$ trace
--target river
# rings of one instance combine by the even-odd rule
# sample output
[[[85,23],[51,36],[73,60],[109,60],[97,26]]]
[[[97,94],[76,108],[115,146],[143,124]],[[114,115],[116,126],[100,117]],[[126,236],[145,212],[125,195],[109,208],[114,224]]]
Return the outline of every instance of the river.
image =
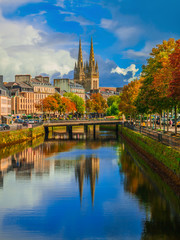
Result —
[[[1,162],[0,191],[0,239],[5,240],[30,240],[35,239],[40,240],[73,239],[111,239],[134,240],[138,239],[149,240],[173,240],[180,239],[180,213],[179,200],[173,192],[141,159],[128,144],[121,139],[117,140],[111,132],[110,136],[107,132],[100,132],[99,139],[86,141],[82,140],[75,141],[59,140],[44,142],[39,139],[32,146],[23,144],[0,150]]]

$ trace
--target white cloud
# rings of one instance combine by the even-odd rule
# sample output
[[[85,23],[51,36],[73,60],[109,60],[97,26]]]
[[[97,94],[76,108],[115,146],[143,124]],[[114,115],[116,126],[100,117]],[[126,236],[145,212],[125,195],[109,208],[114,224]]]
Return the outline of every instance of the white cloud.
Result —
[[[105,29],[110,30],[113,28],[114,29],[117,25],[118,23],[117,22],[110,19],[103,19],[105,18],[101,19],[101,21],[100,26]]]
[[[125,23],[122,21],[117,21],[113,19],[103,19],[105,18],[101,19],[100,27],[105,29],[112,33],[122,42],[124,46],[136,42],[139,37],[142,33],[143,32],[141,28],[137,25],[132,23]]]
[[[139,32],[140,32],[140,28],[139,30],[138,28],[133,26],[134,27],[121,27],[116,29],[116,34],[119,39],[123,41],[128,40],[132,38]]]
[[[146,42],[144,47],[141,50],[137,51],[136,51],[132,49],[128,49],[128,50],[123,52],[123,56],[126,58],[133,59],[131,58],[136,59],[144,60],[146,59],[150,56],[150,52],[151,52],[153,47],[157,45],[155,44],[158,44],[158,40],[157,42]]]
[[[63,8],[65,8],[65,3],[64,5],[65,0],[57,0],[57,4],[56,2],[55,6]]]
[[[60,10],[59,13],[63,15],[74,15],[74,13],[73,12],[65,11]]]
[[[73,36],[66,36],[62,34],[57,34],[48,33],[34,27],[26,22],[12,21],[6,19],[0,15],[0,55],[1,59],[0,64],[0,74],[4,75],[5,81],[14,81],[14,74],[25,74],[29,73],[33,76],[40,73],[46,73],[52,75],[57,72],[61,72],[61,75],[66,74],[74,68],[74,64],[75,60],[70,55],[69,51],[62,49],[64,45],[62,44],[70,44],[70,39],[68,43],[68,39]]]
[[[20,6],[30,3],[37,3],[45,1],[43,0],[0,0],[0,7],[4,10],[9,12],[13,11]]]
[[[37,16],[41,16],[47,13],[46,11],[41,11],[38,13],[27,15],[32,17]]]
[[[64,20],[70,22],[76,22],[80,24],[81,26],[94,25],[94,23],[80,16],[72,16],[74,15],[66,17],[65,18]]]
[[[125,76],[129,74],[130,73],[131,73],[131,77],[129,79],[125,80],[125,81],[129,82],[135,79],[135,76],[138,71],[139,71],[138,67],[137,69],[135,64],[131,64],[129,67],[125,68],[120,68],[119,66],[114,69],[111,70],[111,73],[117,73],[117,74]]]

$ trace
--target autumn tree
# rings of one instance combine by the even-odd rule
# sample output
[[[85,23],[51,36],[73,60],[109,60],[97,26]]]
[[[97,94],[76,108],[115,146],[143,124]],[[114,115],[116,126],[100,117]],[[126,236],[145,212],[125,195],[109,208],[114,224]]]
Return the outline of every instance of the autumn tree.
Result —
[[[82,98],[77,95],[73,93],[65,93],[64,96],[65,97],[70,99],[75,105],[77,112],[77,113],[82,114],[84,113],[85,109],[85,103],[83,99],[84,98]]]
[[[99,114],[104,113],[105,113],[108,106],[106,101],[102,96],[100,93],[95,93],[91,95],[89,100],[86,101],[86,108],[88,112],[95,112]]]
[[[177,40],[176,43],[175,49],[169,57],[170,65],[170,66],[172,70],[172,79],[169,85],[169,97],[172,98],[173,98],[175,106],[175,134],[177,134],[177,126],[176,122],[177,116],[177,108],[178,104],[180,107],[180,40]]]
[[[36,104],[36,108],[43,111],[44,112],[48,112],[50,116],[50,112],[56,112],[58,109],[58,104],[56,100],[57,99],[54,99],[52,95],[49,96],[43,99],[42,98],[38,104]]]
[[[136,100],[139,92],[139,90],[141,86],[141,80],[138,80],[136,79],[123,87],[122,93],[120,97],[119,109],[124,115],[129,116],[134,118],[136,116],[137,112],[136,106],[135,103]]]
[[[142,75],[143,77],[142,86],[138,96],[136,104],[138,112],[143,113],[158,113],[161,117],[163,109],[164,111],[172,107],[172,100],[167,98],[168,92],[169,84],[171,80],[171,70],[169,66],[169,62],[168,57],[173,52],[175,45],[175,39],[170,39],[167,41],[163,41],[163,43],[156,46],[156,48],[153,48],[151,54],[150,52],[151,57],[147,61],[146,66],[143,66]]]

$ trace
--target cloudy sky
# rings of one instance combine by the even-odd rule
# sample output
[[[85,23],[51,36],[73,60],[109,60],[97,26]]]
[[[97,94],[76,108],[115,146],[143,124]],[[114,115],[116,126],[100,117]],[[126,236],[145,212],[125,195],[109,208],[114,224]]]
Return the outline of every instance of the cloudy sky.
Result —
[[[127,83],[140,74],[142,64],[145,63],[153,46],[172,37],[178,39],[180,35],[180,13],[179,15],[180,4],[180,0],[84,0],[0,0],[0,75],[4,75],[4,81],[14,81],[14,74],[30,74],[33,76],[41,74],[49,75],[53,80],[53,77],[73,77],[73,72],[74,64],[77,58],[79,37],[81,36],[82,40],[83,54],[84,60],[88,59],[90,48],[90,42],[91,36],[93,36],[95,56],[99,64],[101,86],[122,86]]]

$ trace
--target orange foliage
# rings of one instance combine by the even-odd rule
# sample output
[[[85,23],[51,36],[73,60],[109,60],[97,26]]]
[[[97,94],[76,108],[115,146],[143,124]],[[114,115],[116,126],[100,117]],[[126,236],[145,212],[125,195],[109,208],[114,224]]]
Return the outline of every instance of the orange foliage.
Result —
[[[180,101],[180,40],[177,40],[176,43],[175,49],[173,53],[169,56],[170,64],[173,70],[172,75],[172,82],[171,80],[169,89],[170,93],[170,96],[179,101]]]
[[[120,111],[125,114],[133,115],[136,111],[135,101],[138,95],[141,84],[142,78],[139,80],[135,80],[131,82],[123,87],[122,95],[120,96],[121,100],[119,106]]]

